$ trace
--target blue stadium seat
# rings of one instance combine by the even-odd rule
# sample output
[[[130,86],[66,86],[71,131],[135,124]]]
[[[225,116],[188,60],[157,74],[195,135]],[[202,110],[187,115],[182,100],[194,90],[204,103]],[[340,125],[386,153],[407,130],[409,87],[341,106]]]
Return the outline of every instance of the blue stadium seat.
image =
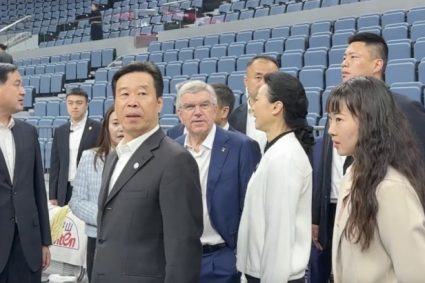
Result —
[[[269,28],[259,28],[261,29],[256,29],[253,33],[253,40],[261,40],[259,39],[268,40],[271,36],[271,29]]]
[[[274,38],[288,38],[289,36],[290,31],[290,27],[288,26],[279,26],[281,27],[276,27],[272,29],[271,33],[271,37]]]
[[[219,35],[219,43],[222,44],[228,44],[234,42],[235,42],[235,33],[233,32],[229,32],[231,33],[224,33]]]
[[[274,52],[283,53],[284,49],[285,38],[271,38],[265,42],[265,52]]]
[[[389,24],[396,24],[405,22],[406,15],[405,14],[404,10],[391,10],[393,11],[388,11],[381,15],[381,23],[382,27],[386,27]]]
[[[391,91],[395,92],[408,97],[413,100],[416,101],[423,103],[423,84],[420,82],[405,82],[403,83],[393,83],[391,86]]]
[[[303,24],[296,24],[291,27],[290,31],[290,35],[293,36],[298,36],[296,35],[304,36],[308,37],[310,34],[310,24],[306,23],[301,23]]]
[[[122,58],[122,62],[123,66],[127,65],[132,62],[135,61],[135,55],[124,55]]]
[[[165,68],[167,64],[168,63],[162,62],[158,62],[160,63],[156,63],[156,64],[160,71],[163,76],[165,75]]]
[[[304,51],[306,47],[306,37],[304,36],[291,36],[287,38],[285,42],[285,49],[286,51],[295,50],[300,50]]]
[[[320,0],[308,0],[310,1],[305,1],[304,3],[303,10],[309,10],[313,9],[320,8],[321,2]]]
[[[252,10],[251,9],[247,10],[241,11],[238,19],[241,20],[250,19],[254,17],[255,10]]]
[[[344,18],[336,20],[334,24],[334,32],[336,32],[342,30],[355,30],[357,29],[356,24],[356,19],[352,17],[348,17],[350,18]]]
[[[406,59],[397,59],[389,61],[386,68],[385,74],[386,74],[385,78],[386,84],[390,85],[396,82],[409,82],[416,81],[416,59],[412,58]]]
[[[413,8],[407,12],[407,23],[409,23],[411,25],[418,21],[424,21],[425,19],[425,7],[416,7],[418,8]]]
[[[161,49],[162,51],[171,50],[169,49],[174,49],[175,42],[172,40],[168,40],[170,41],[166,41],[162,42]]]
[[[24,87],[25,91],[25,94],[23,104],[24,108],[33,108],[34,99],[36,94],[35,91],[36,90],[32,87],[26,86]]]
[[[227,86],[227,81],[228,73],[224,72],[219,72],[217,73],[213,73],[209,75],[207,79],[207,83],[211,84],[213,83],[217,83],[226,84]]]
[[[310,87],[315,87],[319,88],[323,90],[325,81],[324,78],[324,68],[319,68],[315,66],[313,67],[305,67],[299,71],[299,79],[305,88]]]
[[[35,75],[35,66],[26,66],[26,69],[25,74],[28,75]]]
[[[410,33],[410,37],[413,42],[417,41],[419,38],[424,37],[425,37],[425,20],[423,21],[416,22],[411,26]],[[425,10],[424,11],[425,13]]]
[[[77,79],[77,62],[75,61],[70,61],[66,63],[65,75],[65,79],[68,81],[72,81]]]
[[[182,82],[184,82],[188,80],[189,78],[190,77],[186,75],[182,75],[180,76],[176,76],[171,79],[170,84],[170,92],[175,93],[176,91],[176,85]]]
[[[90,61],[88,60],[78,60],[80,61],[76,61],[77,63],[77,67],[76,65],[77,71],[77,79],[81,80],[86,79],[89,77],[90,67]]]
[[[320,7],[328,7],[336,5],[339,5],[340,0],[323,0],[322,2],[322,6]]]
[[[182,69],[182,74],[185,75],[191,76],[199,73],[199,64],[200,60],[198,59],[193,59],[191,60],[187,60],[183,62]]]
[[[35,74],[40,74],[40,75],[45,73],[45,65],[36,65],[35,68]]]
[[[339,64],[335,64],[337,65],[332,65],[327,69],[325,73],[326,83],[326,88],[338,86],[342,81],[341,74],[341,68]]]
[[[219,42],[219,35],[206,35],[204,41],[204,45],[208,45],[213,46],[214,44],[218,44]]]
[[[303,4],[305,3],[301,2],[290,2],[286,7],[286,13],[293,12],[301,11],[303,8]]]
[[[149,61],[154,62],[152,63],[156,63],[163,62],[163,52],[159,51],[161,52],[154,52],[150,53],[149,57]]]
[[[161,128],[165,131],[166,131],[171,128],[179,124],[180,123],[178,118],[176,117],[178,116],[175,116],[171,117],[161,117],[159,123]]]
[[[225,72],[230,73],[236,70],[236,56],[227,56],[219,58],[219,59],[217,63],[217,72]]]
[[[342,62],[346,47],[347,46],[337,46],[331,48],[328,53],[329,62],[329,66],[332,65],[336,64],[340,65]]]
[[[165,68],[166,77],[167,76],[172,77],[177,76],[182,74],[182,62],[180,61],[171,61],[170,63],[169,61]]]
[[[241,31],[237,33],[236,34],[236,42],[247,42],[251,40],[252,40],[253,32],[252,30],[243,30],[245,31]]]
[[[210,50],[210,55],[211,57],[215,57],[219,58],[220,57],[227,56],[227,50],[228,44],[216,44],[212,46]]]
[[[204,74],[193,74],[190,78],[190,80],[200,80],[204,82],[208,81],[207,80],[208,75]]]
[[[174,114],[175,112],[174,108],[175,100],[175,96],[170,94],[167,94],[163,96],[163,107],[161,112],[161,116],[169,114]]]
[[[370,14],[368,15],[364,15],[360,16],[357,20],[357,28],[360,29],[366,27],[372,27],[379,26],[381,25],[380,21],[381,19],[379,14]]]
[[[414,58],[418,61],[422,61],[425,56],[425,38],[420,38],[415,42],[414,47]]]
[[[44,169],[46,170],[50,169],[51,153],[52,141],[50,140],[45,143],[44,160]]]
[[[203,46],[204,44],[204,37],[193,37],[189,39],[189,47],[194,47],[194,48],[199,46]]]
[[[255,8],[260,6],[260,1],[258,0],[247,0],[246,2],[245,9],[253,9],[251,10],[255,9]]]
[[[253,40],[247,43],[246,48],[246,54],[253,54],[257,55],[260,54],[264,52],[264,48],[265,40],[263,39],[259,39],[261,40]]]
[[[95,82],[93,85],[92,89],[93,99],[100,98],[106,99],[106,87],[107,83],[105,82]]]
[[[100,69],[97,69],[95,73],[95,78],[96,82],[107,82],[108,80],[108,68],[104,68]]]
[[[184,38],[182,39],[177,39],[174,44],[174,49],[180,50],[180,49],[188,47],[189,40],[188,38]]]
[[[422,83],[424,86],[425,84],[425,60],[423,60],[419,63],[418,70],[418,81]]]
[[[228,86],[234,91],[236,91],[245,92],[245,88],[244,81],[245,72],[243,71],[237,71],[229,74],[227,84],[228,82]]]
[[[103,116],[104,114],[104,99],[98,98],[96,99],[92,99],[89,103],[89,116]]]
[[[384,29],[382,30],[382,34],[383,38],[387,41],[394,40],[403,39],[407,39],[409,34],[409,28],[407,23],[399,23],[395,24],[390,24],[386,25]]]
[[[39,120],[38,124],[39,138],[44,139],[51,139],[52,137],[52,124],[53,120],[52,118],[44,117]]]
[[[284,14],[286,11],[286,5],[274,5],[270,7],[270,10],[269,15],[275,15]]]
[[[66,116],[68,115],[66,102],[67,101],[63,100],[61,101],[60,102],[60,116]]]
[[[320,47],[331,48],[331,43],[332,33],[330,32],[320,32],[313,34],[309,39],[309,47],[312,48]]]
[[[209,58],[210,56],[210,49],[212,49],[208,46],[197,46],[194,52],[194,59],[198,59],[203,60],[201,59]]]
[[[305,88],[306,95],[309,103],[308,108],[308,113],[314,113],[318,115],[319,116],[321,116],[321,111],[322,107],[321,102],[321,91],[314,88],[309,89],[308,87],[306,90]]]
[[[37,94],[40,93],[40,77],[36,75],[32,75],[34,76],[30,76],[29,82],[29,86],[33,86],[34,87]]]
[[[88,95],[88,98],[91,99],[92,97],[92,90],[93,84],[91,83],[82,83],[80,86],[80,88],[84,90]]]
[[[180,61],[184,61],[193,59],[194,53],[194,48],[192,47],[184,47],[179,50],[178,59]]]
[[[245,49],[246,43],[244,42],[232,42],[234,43],[230,43],[227,50],[227,54],[230,56],[240,56],[244,54],[245,54]]]
[[[231,11],[240,11],[244,9],[245,7],[245,1],[235,1],[237,2],[233,2],[231,6]]]
[[[45,75],[40,75],[40,86],[39,93],[42,94],[50,94],[51,74],[43,74]]]
[[[148,61],[149,55],[149,53],[144,53],[140,54],[137,54],[135,57],[135,61],[140,62]]]
[[[169,49],[165,51],[163,55],[163,62],[167,62],[176,61],[178,60],[178,56],[179,50],[173,49]]]
[[[393,40],[387,41],[388,49],[389,49],[388,60],[397,59],[409,58],[412,56],[412,52],[411,41],[408,39],[403,39],[399,40]]]
[[[237,58],[237,65],[236,70],[239,71],[245,71],[248,63],[254,56],[255,55],[248,54],[246,55],[244,55]]]
[[[46,115],[48,116],[52,116],[57,117],[55,116],[60,116],[60,101],[58,100],[50,100],[52,101],[48,101],[46,109]]]
[[[316,66],[327,67],[328,65],[328,57],[327,48],[320,47],[318,48],[309,48],[304,54],[304,66]]]
[[[334,33],[332,37],[332,42],[333,46],[342,45],[347,45],[347,41],[350,36],[354,34],[354,31],[339,31],[341,32]]]
[[[270,7],[257,7],[255,10],[254,14],[254,18],[263,17],[268,16],[270,12]]]
[[[97,68],[102,67],[102,51],[100,50],[93,50],[91,53],[91,67],[96,69]]]
[[[104,102],[104,108],[103,106],[105,113],[113,104],[114,106],[114,102],[113,98],[107,98]]]
[[[304,65],[303,58],[303,54],[304,52],[300,50],[296,50],[294,51],[286,51],[282,54],[281,59],[281,67],[285,68],[289,68],[294,67],[298,69],[301,69]]]
[[[157,41],[151,41],[148,46],[148,51],[150,52],[159,51],[163,50],[161,48],[161,42]]]
[[[313,35],[317,33],[327,32],[331,32],[332,24],[332,22],[330,21],[319,21],[311,24],[310,29],[311,34]],[[308,1],[311,2],[313,1]]]
[[[51,74],[51,81],[50,88],[50,92],[54,94],[60,93],[64,90],[63,89],[65,82],[65,74],[63,73],[53,73],[55,74]]]

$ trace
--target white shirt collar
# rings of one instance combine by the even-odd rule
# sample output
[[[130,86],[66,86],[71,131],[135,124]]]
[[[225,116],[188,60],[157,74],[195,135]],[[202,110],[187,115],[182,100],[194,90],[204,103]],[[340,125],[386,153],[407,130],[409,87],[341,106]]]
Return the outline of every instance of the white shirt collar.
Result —
[[[202,146],[208,149],[212,149],[215,136],[216,132],[216,127],[215,122],[207,136],[202,143]],[[184,147],[187,148],[193,148],[189,143],[189,134],[190,136],[189,132],[185,137]]]
[[[121,140],[118,145],[117,144],[116,150],[118,157],[119,157],[126,153],[130,153],[133,154],[143,143],[145,141],[154,133],[159,129],[159,125],[158,125],[148,132],[126,143],[125,142],[124,140]]]
[[[77,122],[72,121],[72,119],[70,119],[71,129],[73,131],[77,130],[81,127],[85,127],[84,126],[86,123],[88,117],[88,113],[87,110],[84,117],[81,121]]]
[[[226,123],[222,128],[226,130],[229,130],[230,125],[227,121]]]
[[[8,128],[10,130],[14,127],[15,123],[15,119],[14,121],[13,117],[10,117],[10,119],[7,125],[5,125],[2,123],[0,123],[0,127]]]

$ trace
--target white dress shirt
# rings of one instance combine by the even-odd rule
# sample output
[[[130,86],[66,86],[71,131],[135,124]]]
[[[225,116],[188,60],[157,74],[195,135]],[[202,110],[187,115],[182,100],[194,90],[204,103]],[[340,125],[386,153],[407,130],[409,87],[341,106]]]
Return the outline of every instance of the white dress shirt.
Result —
[[[81,121],[77,122],[73,122],[71,119],[71,124],[69,138],[69,162],[68,177],[68,181],[71,182],[74,180],[77,170],[77,162],[78,152],[83,134],[86,122],[87,122],[87,117],[88,113],[87,112],[85,116]]]
[[[339,155],[335,147],[333,147],[332,157],[331,186],[331,203],[337,203],[342,179],[344,174],[343,173],[343,167],[346,157],[347,156],[343,156]]]
[[[16,151],[15,144],[12,132],[11,130],[15,124],[14,118],[10,118],[8,125],[5,125],[0,123],[0,150],[2,151],[9,173],[10,178],[12,183],[13,183],[14,172]]]
[[[126,143],[122,139],[118,145],[117,144],[116,151],[118,156],[118,160],[115,167],[110,180],[109,187],[109,193],[110,193],[118,178],[121,175],[122,171],[132,156],[141,145],[153,134],[159,129],[159,125],[158,125],[148,132]]]
[[[186,149],[190,152],[198,164],[202,194],[203,214],[203,220],[204,228],[203,233],[201,237],[201,241],[203,245],[214,245],[224,243],[224,241],[222,238],[215,230],[212,226],[208,212],[207,201],[207,192],[208,172],[211,158],[211,154],[214,140],[216,132],[216,125],[214,124],[208,135],[200,147],[199,152],[196,152],[193,147],[189,143],[189,135],[186,135],[184,145]]]
[[[311,212],[312,190],[312,169],[308,158],[299,142],[293,133],[288,133],[275,142],[264,154],[256,170],[249,181],[238,234],[237,251],[237,269],[243,273],[261,279],[261,283],[281,283],[296,279],[303,278],[309,261],[311,244]]]
[[[247,120],[246,131],[246,135],[251,138],[258,142],[262,154],[264,153],[264,149],[267,142],[267,137],[265,133],[265,132],[257,130],[255,126],[255,118],[253,114],[252,108],[250,105],[249,101],[247,101]]]

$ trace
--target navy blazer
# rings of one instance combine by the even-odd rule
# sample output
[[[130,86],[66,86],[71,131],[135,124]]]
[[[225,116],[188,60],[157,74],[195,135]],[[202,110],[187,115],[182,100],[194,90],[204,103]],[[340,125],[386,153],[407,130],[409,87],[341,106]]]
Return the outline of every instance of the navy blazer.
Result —
[[[15,164],[13,182],[10,177],[3,153],[0,149],[0,225],[1,229],[0,236],[0,273],[2,272],[9,259],[14,237],[16,226],[18,228],[20,241],[22,250],[29,267],[32,271],[36,271],[40,269],[42,264],[42,246],[47,246],[51,245],[51,240],[46,191],[45,188],[41,154],[38,139],[37,130],[32,126],[24,122],[15,119],[15,124],[12,129],[15,145]]]
[[[68,122],[56,128],[52,144],[51,155],[51,161],[49,183],[49,199],[57,199],[59,207],[65,205],[69,168],[69,145],[70,123]],[[87,118],[85,126],[78,150],[77,161],[77,166],[83,151],[95,147],[101,131],[101,124],[94,120]]]
[[[213,144],[207,182],[207,206],[212,226],[221,236],[225,241],[228,247],[232,249],[236,249],[237,235],[238,229],[248,182],[257,165],[261,158],[261,154],[259,146],[257,142],[240,133],[228,131],[216,126],[216,132]],[[181,136],[176,141],[183,145],[185,140],[185,136]]]
[[[246,134],[247,118],[247,104],[245,103],[240,105],[230,114],[229,119],[229,124],[233,127],[238,131],[242,133]]]
[[[331,137],[327,134],[328,128],[328,120],[325,126],[325,131],[323,137],[323,146],[322,155],[319,168],[315,175],[318,174],[316,185],[314,183],[313,196],[312,218],[313,224],[320,225],[319,234],[319,241],[324,248],[332,243],[329,242],[331,235],[329,235],[330,228],[329,210],[331,186],[332,166],[332,149],[333,147]],[[416,138],[419,149],[425,158],[425,108],[418,102],[412,100],[405,96],[396,93],[392,93],[396,103],[406,117]]]

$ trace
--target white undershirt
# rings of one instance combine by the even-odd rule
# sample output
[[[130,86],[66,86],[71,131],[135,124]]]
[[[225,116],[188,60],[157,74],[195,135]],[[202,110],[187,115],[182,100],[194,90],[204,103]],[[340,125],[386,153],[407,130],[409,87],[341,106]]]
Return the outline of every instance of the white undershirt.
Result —
[[[249,101],[247,101],[247,120],[246,131],[246,135],[251,138],[258,142],[261,152],[264,153],[264,149],[267,142],[267,137],[265,133],[265,132],[256,129],[255,124],[255,117],[253,116],[252,109],[250,105]]]
[[[159,125],[158,125],[148,132],[126,143],[122,139],[117,146],[116,151],[118,156],[118,160],[115,167],[109,183],[109,193],[110,193],[118,178],[121,174],[124,168],[132,156],[143,143],[153,134],[159,129]],[[136,169],[141,165],[136,162],[133,166],[134,169]]]
[[[224,242],[223,238],[218,234],[212,226],[208,212],[207,199],[207,192],[208,172],[211,158],[211,154],[214,140],[216,132],[216,125],[214,124],[210,131],[208,135],[205,139],[200,147],[199,153],[198,151],[197,153],[189,143],[189,133],[185,138],[184,146],[192,155],[198,164],[202,194],[203,214],[203,218],[204,228],[203,233],[201,237],[201,241],[203,245],[214,245],[219,244]]]
[[[341,182],[344,174],[343,173],[343,167],[346,157],[347,156],[343,156],[339,155],[335,147],[333,147],[332,157],[331,188],[331,203],[337,203]]]
[[[78,152],[83,134],[85,126],[87,119],[87,112],[85,116],[81,121],[77,122],[73,122],[71,119],[71,124],[69,138],[69,162],[68,177],[68,181],[71,182],[74,180],[76,174],[77,168],[77,162]]]
[[[0,123],[0,150],[2,151],[9,173],[10,178],[12,183],[13,183],[15,163],[16,151],[15,144],[12,132],[11,130],[15,124],[14,118],[10,118],[8,125],[3,125],[5,124]]]

